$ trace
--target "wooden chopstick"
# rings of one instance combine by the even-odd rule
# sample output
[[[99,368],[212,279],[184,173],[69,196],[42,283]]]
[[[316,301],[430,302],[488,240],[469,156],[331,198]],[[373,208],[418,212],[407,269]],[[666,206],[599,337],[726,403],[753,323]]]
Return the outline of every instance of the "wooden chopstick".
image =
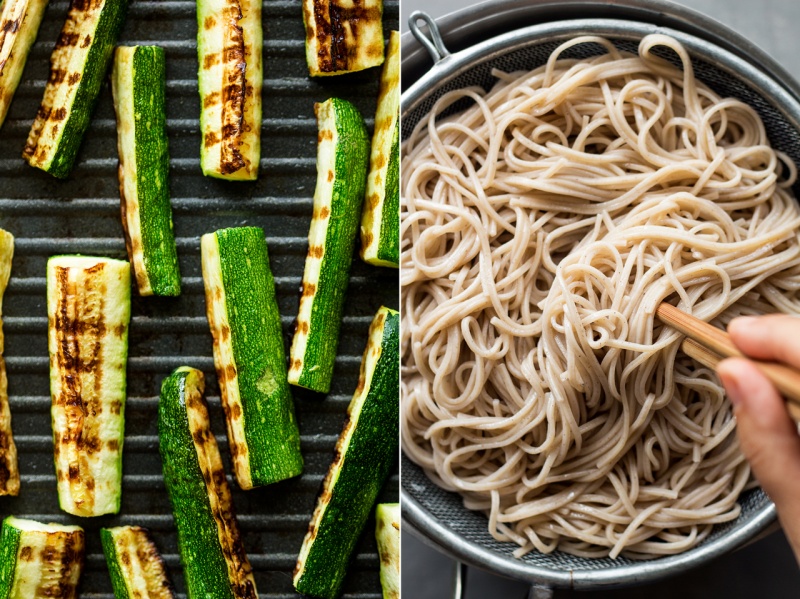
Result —
[[[684,353],[706,366],[714,369],[721,360],[728,357],[745,357],[735,346],[726,332],[696,318],[667,303],[661,303],[655,315],[664,323],[689,337],[680,345]],[[756,360],[751,360],[756,366],[776,387],[787,401],[787,407],[793,419],[800,422],[800,372],[781,363]]]

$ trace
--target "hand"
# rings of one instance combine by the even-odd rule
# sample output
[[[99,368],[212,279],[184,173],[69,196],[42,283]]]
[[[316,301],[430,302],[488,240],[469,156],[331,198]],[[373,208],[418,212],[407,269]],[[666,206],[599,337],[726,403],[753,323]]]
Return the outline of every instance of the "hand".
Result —
[[[717,370],[733,406],[737,422],[737,432],[742,450],[760,484],[776,505],[780,521],[796,556],[800,562],[800,439],[797,426],[789,416],[779,392],[751,361],[743,358],[731,358],[720,362]],[[752,358],[778,361],[800,369],[800,318],[783,315],[770,315],[761,317],[746,317],[733,319],[727,328],[732,340],[743,353]]]

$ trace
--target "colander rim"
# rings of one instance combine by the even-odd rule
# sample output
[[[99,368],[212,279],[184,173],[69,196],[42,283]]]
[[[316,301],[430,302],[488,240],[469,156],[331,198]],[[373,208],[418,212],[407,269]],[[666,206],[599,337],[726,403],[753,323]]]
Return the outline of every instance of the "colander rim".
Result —
[[[403,519],[413,533],[427,543],[464,563],[514,579],[561,588],[593,589],[626,586],[655,581],[700,565],[740,547],[754,539],[776,521],[775,506],[770,502],[754,511],[744,523],[681,554],[607,568],[565,570],[538,565],[495,552],[465,538],[438,520],[407,491],[401,480],[401,499]],[[699,37],[674,29],[642,22],[619,19],[572,19],[537,24],[496,36],[448,56],[436,63],[433,68],[411,85],[401,96],[401,120],[425,100],[427,94],[475,66],[526,46],[584,34],[600,35],[619,40],[637,40],[653,32],[672,36],[684,45],[692,56],[696,56],[731,74],[743,79],[778,110],[794,129],[800,130],[800,104],[787,89],[749,62]]]

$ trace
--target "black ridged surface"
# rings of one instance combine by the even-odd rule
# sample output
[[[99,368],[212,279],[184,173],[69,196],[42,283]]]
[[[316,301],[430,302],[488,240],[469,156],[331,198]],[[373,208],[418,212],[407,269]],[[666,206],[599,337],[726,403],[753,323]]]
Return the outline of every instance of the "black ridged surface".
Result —
[[[177,366],[190,365],[205,371],[212,422],[228,472],[232,473],[211,352],[212,342],[206,320],[200,264],[199,236],[221,227],[259,225],[266,232],[288,354],[306,251],[315,182],[316,128],[312,104],[337,96],[354,102],[372,129],[380,69],[320,80],[308,78],[304,52],[304,35],[300,0],[263,2],[264,76],[261,171],[258,181],[250,183],[221,182],[200,174],[195,2],[132,0],[120,43],[158,44],[165,48],[167,60],[167,122],[171,158],[170,185],[182,281],[182,297],[173,299],[133,297],[129,352],[122,510],[118,516],[82,519],[59,512],[56,489],[49,412],[45,264],[50,255],[75,252],[125,258],[119,211],[116,134],[110,90],[105,85],[71,177],[63,182],[25,164],[20,155],[44,88],[50,52],[67,13],[68,2],[51,1],[0,138],[0,226],[16,235],[16,246],[12,277],[4,301],[4,325],[13,429],[19,452],[22,487],[19,498],[0,497],[0,517],[12,514],[47,521],[81,524],[87,531],[87,558],[81,585],[81,598],[106,599],[113,597],[98,533],[99,527],[137,523],[151,529],[181,598],[185,595],[170,507],[162,479],[158,450],[156,414],[160,381]],[[397,271],[369,266],[355,258],[331,392],[327,397],[293,388],[306,467],[302,477],[243,493],[230,477],[242,532],[261,598],[296,598],[291,581],[292,571],[357,378],[370,320],[381,304],[397,309]],[[374,533],[371,523],[363,536],[344,587],[344,597],[377,599],[381,596]],[[398,1],[384,4],[384,31],[397,28]],[[396,468],[379,500],[398,501],[398,478]]]

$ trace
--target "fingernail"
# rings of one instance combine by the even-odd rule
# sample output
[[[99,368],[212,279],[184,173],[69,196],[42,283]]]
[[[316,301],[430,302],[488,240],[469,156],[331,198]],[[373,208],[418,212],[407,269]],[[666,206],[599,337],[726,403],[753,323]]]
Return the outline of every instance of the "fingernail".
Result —
[[[742,316],[732,319],[728,328],[731,329],[735,328],[741,331],[750,327],[758,321],[758,318],[753,316]]]
[[[740,387],[736,375],[727,371],[726,369],[719,370],[719,375],[731,403],[735,407],[743,406],[744,395]]]

